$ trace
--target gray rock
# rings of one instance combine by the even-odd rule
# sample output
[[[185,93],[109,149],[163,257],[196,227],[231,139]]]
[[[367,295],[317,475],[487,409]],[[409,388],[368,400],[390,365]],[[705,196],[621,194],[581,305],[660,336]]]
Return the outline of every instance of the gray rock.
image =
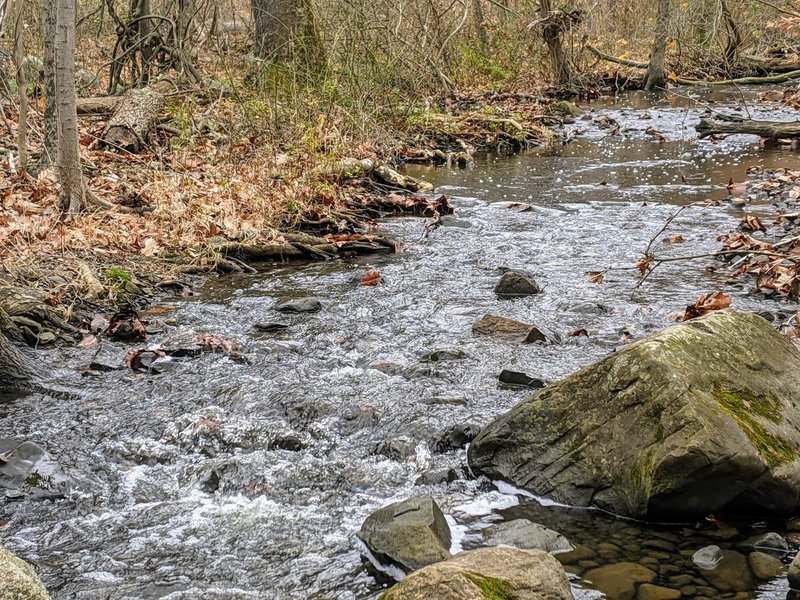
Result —
[[[500,298],[507,299],[523,297],[534,295],[542,292],[539,286],[532,278],[515,271],[507,271],[502,276],[496,286],[494,291]]]
[[[799,508],[800,484],[800,352],[762,318],[747,312],[721,311],[670,328],[636,342],[530,397],[484,429],[468,448],[469,464],[475,473],[506,481],[573,506],[594,505],[621,515],[650,519],[700,518],[727,509],[754,514],[791,514]]]
[[[431,497],[411,499],[389,505],[375,512],[366,519],[357,535],[364,543],[377,560],[384,564],[392,564],[407,572],[450,558],[449,550],[451,539],[449,527],[441,510]]]
[[[456,481],[462,476],[459,472],[452,468],[450,469],[446,469],[428,470],[422,473],[415,481],[415,485],[419,486],[426,485],[433,485]]]
[[[492,315],[485,315],[473,325],[472,330],[476,334],[488,335],[512,341],[517,341],[525,343],[540,342],[544,342],[548,339],[537,327],[508,318]]]
[[[49,600],[50,596],[31,565],[14,555],[4,547],[0,545],[0,590],[3,600]]]
[[[488,544],[495,546],[509,546],[529,550],[540,550],[551,553],[571,552],[573,548],[567,539],[561,534],[544,526],[525,519],[517,519],[486,527],[482,533]]]
[[[451,450],[463,448],[475,438],[480,431],[480,427],[476,424],[470,422],[452,426],[446,430],[436,439],[430,444],[431,450],[435,452],[445,452]]]
[[[760,580],[766,580],[774,578],[778,576],[784,571],[785,567],[782,561],[768,554],[761,552],[753,552],[748,555],[748,563],[755,577]]]
[[[434,362],[451,359],[454,360],[458,360],[466,358],[467,356],[466,352],[457,348],[446,348],[442,349],[437,349],[422,355],[421,360],[427,362]]]
[[[308,297],[304,298],[298,298],[290,299],[280,302],[275,306],[275,310],[282,312],[293,313],[300,313],[315,312],[321,310],[322,306],[321,301],[314,297]]]
[[[800,553],[794,557],[788,569],[787,577],[789,585],[791,589],[796,591],[800,591]]]
[[[376,454],[398,461],[408,459],[416,454],[416,441],[412,438],[408,436],[399,436],[385,440],[378,445],[375,451]]]
[[[526,388],[541,389],[546,387],[546,383],[540,379],[531,377],[524,373],[512,371],[504,369],[497,378],[502,387],[517,388]]]
[[[723,557],[722,549],[716,545],[710,545],[696,551],[692,556],[693,563],[701,569],[708,570],[715,568],[721,561]]]
[[[753,542],[752,547],[753,549],[775,555],[782,556],[789,552],[789,546],[786,540],[780,535],[774,532],[769,532]]]
[[[486,600],[490,598],[496,600],[573,600],[573,596],[564,570],[552,556],[545,552],[496,547],[462,552],[443,562],[426,567],[411,574],[381,596],[381,600]]]

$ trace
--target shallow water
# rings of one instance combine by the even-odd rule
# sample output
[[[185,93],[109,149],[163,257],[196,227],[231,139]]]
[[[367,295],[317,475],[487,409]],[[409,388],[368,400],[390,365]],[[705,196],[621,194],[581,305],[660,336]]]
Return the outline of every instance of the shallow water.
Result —
[[[433,494],[451,521],[457,547],[475,547],[488,523],[523,515],[560,530],[581,545],[620,538],[620,561],[639,543],[663,531],[679,537],[681,549],[702,547],[709,539],[689,527],[646,528],[593,512],[544,507],[506,487],[467,477],[465,452],[432,453],[428,442],[450,425],[470,422],[484,425],[524,398],[525,392],[498,388],[496,377],[505,368],[553,382],[631,340],[670,325],[668,315],[720,286],[726,277],[703,272],[709,261],[663,265],[636,291],[635,271],[609,271],[602,285],[590,284],[586,273],[609,267],[632,267],[676,206],[725,196],[727,179],[743,180],[748,165],[781,166],[796,164],[796,153],[759,149],[755,139],[739,136],[715,143],[695,140],[692,127],[701,109],[695,101],[734,106],[740,101],[738,91],[692,92],[697,100],[636,94],[594,105],[593,111],[619,120],[622,134],[612,137],[589,120],[567,126],[581,131],[571,144],[513,157],[484,159],[469,170],[414,168],[411,172],[435,182],[456,210],[425,238],[423,220],[403,217],[383,223],[383,231],[403,241],[403,252],[395,256],[276,268],[259,274],[211,280],[196,298],[168,303],[166,317],[179,324],[148,342],[155,346],[170,335],[212,332],[241,342],[241,353],[173,360],[162,374],[145,376],[122,370],[82,377],[79,370],[93,360],[94,350],[57,350],[44,355],[59,372],[59,385],[81,388],[82,400],[34,396],[0,399],[0,437],[34,441],[44,447],[60,469],[51,486],[63,492],[62,477],[72,481],[63,497],[0,499],[2,543],[39,567],[55,598],[334,598],[344,600],[376,597],[386,583],[366,562],[354,535],[367,515],[381,506],[414,495]],[[666,233],[682,234],[685,244],[654,243],[656,254],[693,254],[717,250],[716,236],[737,226],[741,211],[725,206],[687,206]],[[488,312],[532,322],[562,341],[550,344],[514,345],[472,335],[471,324]],[[537,297],[499,301],[492,292],[502,265],[530,271],[546,291]],[[323,300],[322,312],[287,317],[271,310],[279,299],[313,294]],[[794,308],[750,297],[743,285],[733,293],[735,308],[775,312]],[[415,484],[424,472],[453,468],[459,478],[449,483]],[[785,582],[776,579],[753,590],[752,598],[785,598]],[[425,363],[424,354],[443,348],[462,350],[466,357]],[[379,288],[357,285],[368,269],[379,269],[387,283]],[[255,322],[288,322],[290,328],[278,333],[258,333]],[[762,105],[753,116],[794,119],[775,105]],[[300,452],[269,448],[290,434],[304,446]],[[412,455],[396,460],[381,454],[388,442]],[[577,598],[597,597],[588,584],[575,581]],[[660,145],[643,132],[652,125],[670,140]],[[507,202],[528,202],[530,212],[510,210]],[[760,531],[744,523],[740,540]],[[123,354],[129,346],[111,345],[102,351]],[[569,337],[576,329],[587,329],[590,337]]]

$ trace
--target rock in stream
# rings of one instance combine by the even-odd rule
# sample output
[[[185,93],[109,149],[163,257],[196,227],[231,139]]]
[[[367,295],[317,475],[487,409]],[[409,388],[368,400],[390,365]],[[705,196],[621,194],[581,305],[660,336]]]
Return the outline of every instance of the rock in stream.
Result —
[[[800,352],[765,320],[751,313],[721,311],[675,326],[632,344],[529,398],[483,430],[469,448],[469,461],[473,470],[571,505],[599,507],[621,515],[648,519],[701,518],[725,508],[744,514],[792,514],[800,503]]]

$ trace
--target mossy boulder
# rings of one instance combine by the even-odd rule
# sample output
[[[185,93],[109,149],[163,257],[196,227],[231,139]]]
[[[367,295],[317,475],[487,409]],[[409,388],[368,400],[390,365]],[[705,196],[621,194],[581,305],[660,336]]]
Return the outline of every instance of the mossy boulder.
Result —
[[[758,315],[723,310],[670,328],[636,342],[530,397],[483,430],[469,448],[469,463],[475,472],[513,483],[534,493],[576,506],[596,506],[621,515],[647,519],[699,518],[724,509],[752,515],[790,515],[800,506],[800,351]]]
[[[450,529],[440,508],[431,497],[410,499],[389,505],[373,513],[366,519],[357,535],[380,563],[393,565],[407,572],[450,558],[449,548],[451,541]]]
[[[4,547],[0,545],[0,596],[5,600],[49,600],[50,596],[31,565],[14,555]]]
[[[547,552],[522,550],[513,548],[497,547],[462,552],[447,560],[416,571],[382,595],[380,600],[520,600],[574,600],[566,575],[560,564]]]

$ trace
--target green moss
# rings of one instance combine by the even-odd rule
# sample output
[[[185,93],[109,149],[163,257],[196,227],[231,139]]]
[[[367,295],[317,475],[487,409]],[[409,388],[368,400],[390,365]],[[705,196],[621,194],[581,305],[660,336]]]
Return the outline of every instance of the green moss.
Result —
[[[500,579],[477,574],[467,574],[466,577],[473,583],[480,588],[482,595],[489,600],[515,600],[515,595],[512,587],[507,581]]]
[[[132,276],[127,272],[123,269],[118,267],[114,267],[106,270],[106,278],[109,282],[119,284],[123,284],[132,281]]]
[[[769,396],[757,396],[746,390],[730,390],[715,384],[713,393],[714,398],[724,411],[735,420],[737,424],[746,435],[761,457],[770,467],[774,467],[791,462],[797,458],[797,450],[780,437],[769,432],[759,419],[763,419],[775,423],[780,423],[782,412],[782,405],[776,398]]]
[[[639,464],[638,464],[630,471],[629,478],[631,488],[645,503],[652,496],[654,485],[654,481],[655,467],[653,458],[655,449],[651,449]]]

